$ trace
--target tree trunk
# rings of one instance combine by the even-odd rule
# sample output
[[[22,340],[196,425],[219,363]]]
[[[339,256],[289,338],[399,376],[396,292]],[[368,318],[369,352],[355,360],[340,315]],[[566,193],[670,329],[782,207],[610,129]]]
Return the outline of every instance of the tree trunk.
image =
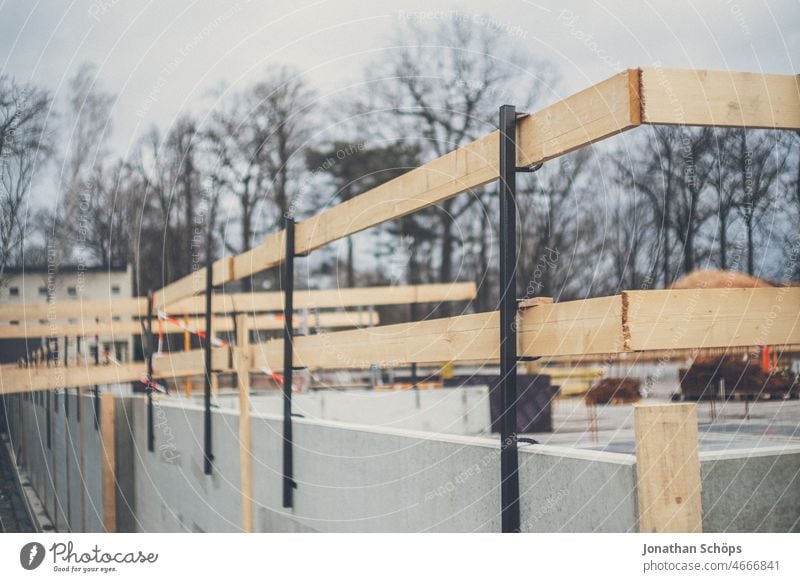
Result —
[[[722,270],[727,270],[728,266],[727,259],[727,212],[720,212],[719,221],[720,256],[720,266]]]
[[[670,284],[669,247],[669,229],[665,223],[663,227],[662,262],[664,285],[665,289]]]
[[[441,252],[441,260],[439,280],[443,283],[452,281],[452,260],[453,242],[452,223],[450,215],[444,214]],[[444,316],[449,316],[451,312],[449,302],[441,302],[438,311]]]
[[[185,244],[184,252],[186,253],[185,267],[188,274],[192,264],[194,224],[194,216],[193,193],[191,189],[190,179],[187,176],[185,183],[185,194],[186,198],[185,217]]]
[[[243,199],[242,206],[242,253],[250,249],[250,243],[252,235],[252,215],[251,208]],[[252,289],[252,276],[249,276],[242,279],[242,292],[250,292]]]
[[[749,215],[746,219],[747,248],[747,273],[754,276],[754,231],[752,215]]]
[[[349,288],[354,288],[356,285],[355,279],[354,258],[354,244],[351,236],[347,238],[347,251],[348,255],[347,264],[347,284]]]
[[[479,269],[478,277],[482,279],[482,283],[478,288],[477,302],[478,312],[489,311],[490,299],[489,293],[492,286],[492,282],[490,277],[488,259],[489,243],[487,239],[487,235],[490,229],[488,224],[486,228],[480,228]]]

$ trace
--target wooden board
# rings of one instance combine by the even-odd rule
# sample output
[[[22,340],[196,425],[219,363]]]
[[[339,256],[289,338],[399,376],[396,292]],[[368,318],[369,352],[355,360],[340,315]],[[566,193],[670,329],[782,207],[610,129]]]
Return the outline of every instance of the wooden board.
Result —
[[[116,464],[115,441],[115,399],[113,393],[105,392],[100,395],[100,428],[101,444],[103,520],[105,533],[116,533]]]
[[[518,166],[527,166],[550,160],[639,125],[640,121],[639,86],[639,69],[629,69],[522,119],[518,124]]]
[[[531,357],[556,356],[575,354],[594,354],[623,351],[624,346],[622,310],[622,297],[612,296],[538,306],[523,310],[520,314],[518,328],[518,354]]]
[[[377,225],[400,218],[496,180],[499,174],[499,132],[495,131],[479,139],[347,201],[327,209],[315,216],[296,225],[296,253],[304,254]],[[639,70],[631,69],[525,117],[518,125],[518,165],[530,165],[555,158],[638,125],[640,121],[639,86]],[[214,282],[220,285],[282,264],[284,249],[284,232],[269,234],[259,246],[233,259],[233,268],[227,270],[231,278]],[[188,277],[167,286],[156,294],[158,305],[167,305],[198,291]]]
[[[7,394],[43,390],[55,390],[76,387],[141,381],[146,376],[146,366],[144,361],[119,365],[85,366],[76,367],[0,368],[0,394]],[[154,377],[158,379],[179,377],[204,373],[204,357],[203,350],[193,350],[189,352],[175,352],[154,358]],[[229,348],[212,348],[212,366],[214,370],[230,370],[231,366]]]
[[[249,331],[239,328],[237,338],[237,344],[234,350],[233,362],[236,373],[239,399],[239,446],[240,468],[242,515],[242,531],[248,533],[253,532],[253,487],[252,464],[252,435],[250,409],[250,353]]]
[[[113,298],[97,300],[61,300],[50,303],[0,303],[0,321],[24,321],[44,323],[71,318],[84,319],[99,317],[109,318],[113,315],[121,316],[146,315],[146,298],[138,297],[131,298]]]
[[[554,357],[617,353],[634,351],[746,346],[757,344],[779,345],[800,343],[800,288],[777,288],[773,289],[713,289],[699,290],[635,291],[616,296],[551,304],[543,304],[521,310],[518,319],[518,355],[531,357]],[[372,365],[387,367],[409,364],[437,364],[449,361],[469,361],[475,364],[496,362],[499,356],[499,315],[494,312],[340,332],[295,337],[295,365],[313,368],[363,368]],[[282,340],[275,339],[253,347],[253,370],[280,369],[282,360]]]
[[[767,128],[800,129],[800,95],[797,76],[646,68],[626,71],[521,119],[518,125],[518,165],[524,166],[550,160],[644,123]],[[497,179],[499,133],[493,132],[469,144],[298,224],[296,228],[296,248],[298,253],[307,253],[348,236],[428,207]],[[244,254],[215,263],[214,282],[220,284],[242,278],[283,263],[284,235],[282,231],[269,235],[260,245]],[[159,305],[165,305],[199,291],[188,277],[168,286],[157,295]]]
[[[139,320],[112,322],[99,323],[88,321],[75,323],[53,322],[45,324],[33,323],[24,323],[20,325],[11,325],[0,328],[0,339],[19,338],[66,337],[91,337],[98,335],[104,338],[126,338],[131,335],[142,335],[142,327]],[[332,328],[353,327],[375,325],[379,324],[379,314],[373,310],[363,311],[327,312],[315,315],[309,314],[307,318],[308,325],[312,327]],[[265,331],[284,329],[282,316],[271,315],[243,316],[244,322],[248,329]],[[233,317],[214,317],[212,321],[212,327],[215,333],[234,330]],[[183,333],[183,329],[179,324],[166,320],[159,323],[154,322],[154,334],[160,329],[165,333]],[[189,318],[187,324],[190,330],[205,332],[205,318]],[[298,326],[302,323],[303,315],[297,315],[295,319]]]
[[[520,310],[518,318],[518,353],[522,356],[547,358],[653,350],[682,350],[698,348],[730,348],[739,346],[800,344],[800,288],[785,287],[769,289],[716,289],[625,292],[621,295],[553,304],[545,303]],[[499,355],[499,317],[497,311],[449,318],[295,337],[295,366],[336,369],[397,366],[413,363],[432,364],[453,361],[494,363]],[[0,368],[0,393],[136,381],[144,375],[144,363],[115,366],[68,368]],[[203,373],[203,351],[169,353],[153,360],[156,378],[178,377]],[[282,340],[276,339],[252,347],[251,370],[282,369]],[[230,349],[214,348],[212,356],[214,371],[231,370]]]
[[[295,309],[341,309],[358,306],[369,307],[418,303],[435,303],[445,301],[468,301],[474,299],[477,293],[476,285],[471,281],[433,284],[386,286],[313,290],[296,290],[294,294]],[[47,325],[51,322],[71,319],[88,320],[98,318],[109,320],[112,316],[145,317],[147,311],[146,298],[118,298],[113,300],[59,301],[52,304],[42,303],[10,303],[0,304],[0,321],[19,321]],[[212,298],[212,310],[216,313],[229,313],[238,312],[249,314],[268,312],[283,312],[283,293],[276,291],[247,293],[215,294]],[[201,315],[205,313],[205,298],[201,296],[188,297],[169,306],[169,314]]]
[[[694,403],[658,405],[634,405],[636,451],[637,497],[639,512],[639,531],[643,533],[681,532],[698,533],[702,530],[701,485],[696,408]]]
[[[652,350],[794,344],[800,343],[800,287],[781,287],[765,289],[703,289],[652,291],[631,291],[622,293],[626,311],[624,319],[625,342],[624,351]]]
[[[339,332],[294,337],[294,361],[296,366],[318,368],[363,368],[375,364],[386,367],[413,362],[421,363],[468,359],[480,359],[500,356],[498,339],[499,317],[498,312],[492,312],[426,321]],[[257,371],[265,368],[282,369],[283,340],[271,340],[265,343],[253,346],[253,366]]]
[[[800,79],[794,75],[778,75],[717,71],[646,68],[641,71],[642,97],[642,123],[659,124],[788,129],[800,129]]]
[[[205,354],[203,348],[186,352],[173,352],[153,357],[153,377],[158,378],[171,378],[205,373],[204,362]],[[216,371],[229,371],[231,367],[231,353],[229,348],[224,347],[211,348],[211,370]]]

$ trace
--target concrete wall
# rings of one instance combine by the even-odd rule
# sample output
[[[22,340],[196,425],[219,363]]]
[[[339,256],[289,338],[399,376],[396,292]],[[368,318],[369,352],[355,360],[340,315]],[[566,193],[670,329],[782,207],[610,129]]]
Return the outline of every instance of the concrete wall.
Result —
[[[282,508],[282,418],[274,413],[252,414],[254,510],[255,530],[264,532],[347,531],[499,531],[499,449],[496,439],[420,432],[404,429],[349,424],[302,417],[294,420],[295,508]],[[214,471],[209,477],[203,473],[203,410],[199,405],[169,397],[155,403],[155,452],[146,451],[146,399],[139,397],[118,397],[116,412],[117,466],[117,527],[119,531],[170,532],[239,531],[241,521],[238,410],[219,408],[212,410]],[[629,455],[523,444],[520,450],[521,517],[523,531],[548,532],[637,531],[635,456]],[[54,414],[51,448],[46,445],[46,409],[36,401],[13,396],[7,402],[12,443],[33,485],[59,529],[102,531],[101,444],[93,422],[93,399],[83,397],[82,422],[78,425],[73,392],[68,420],[64,415],[63,395]],[[701,453],[704,531],[797,531],[800,520],[800,447],[781,447]],[[83,433],[84,479],[79,479],[80,447],[74,448]]]
[[[22,469],[42,502],[57,531],[88,532],[103,531],[102,443],[94,421],[94,399],[87,390],[79,400],[75,390],[71,390],[66,394],[50,394],[51,417],[51,436],[49,446],[47,440],[47,393],[27,398],[20,395],[6,397],[8,411],[10,440]],[[117,531],[134,531],[132,520],[133,504],[120,502],[123,497],[132,502],[132,470],[130,450],[130,434],[118,421],[115,426],[117,466],[117,476],[121,483],[117,491]],[[117,419],[128,404],[124,399],[116,399]],[[78,406],[81,406],[79,421]]]
[[[701,453],[703,526],[705,532],[800,532],[800,446],[788,446],[768,447],[743,451]]]
[[[276,414],[253,414],[253,477],[255,508],[255,526],[258,531],[499,531],[499,448],[495,439],[423,433],[400,429],[377,428],[310,419],[294,420],[296,492],[294,510],[282,509],[282,419]],[[202,409],[198,406],[160,405],[156,412],[156,453],[147,453],[145,439],[146,411],[143,399],[134,408],[137,457],[135,494],[140,531],[238,531],[241,523],[241,501],[239,491],[238,414],[231,410],[215,410],[213,416],[214,475],[206,477],[202,470]],[[538,446],[521,454],[522,517],[525,531],[627,531],[635,529],[634,465],[630,456]]]
[[[488,390],[484,385],[449,389],[392,391],[358,390],[337,391],[325,390],[293,395],[293,412],[309,418],[392,428],[400,428],[438,433],[469,435],[490,434],[491,423]],[[256,394],[251,397],[251,409],[259,413],[282,414],[283,399],[279,393]],[[238,397],[233,394],[225,394],[218,399],[219,405],[225,408],[238,409]]]

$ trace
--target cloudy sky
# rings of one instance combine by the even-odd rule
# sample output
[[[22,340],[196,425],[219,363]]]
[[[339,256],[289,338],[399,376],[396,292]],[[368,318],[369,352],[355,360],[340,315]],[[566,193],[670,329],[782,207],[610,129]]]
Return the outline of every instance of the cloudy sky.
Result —
[[[49,87],[58,97],[63,96],[68,78],[82,62],[91,61],[98,67],[101,86],[119,95],[114,110],[114,146],[122,156],[151,122],[166,128],[179,112],[201,108],[215,87],[244,85],[256,78],[268,63],[288,63],[300,67],[324,96],[358,80],[364,66],[381,51],[391,51],[392,28],[402,19],[467,18],[476,26],[490,26],[540,57],[556,62],[564,81],[558,91],[566,96],[623,68],[658,64],[663,66],[796,73],[800,44],[800,2],[794,0],[764,2],[736,0],[645,2],[531,2],[527,0],[436,2],[430,0],[248,1],[229,2],[202,0],[192,2],[111,0],[0,0],[0,50],[3,72]]]

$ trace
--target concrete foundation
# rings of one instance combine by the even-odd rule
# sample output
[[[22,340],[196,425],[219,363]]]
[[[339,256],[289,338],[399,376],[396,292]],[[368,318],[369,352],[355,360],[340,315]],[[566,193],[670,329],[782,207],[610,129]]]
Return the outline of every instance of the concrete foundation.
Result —
[[[358,532],[499,531],[499,448],[497,438],[457,434],[488,429],[486,389],[463,388],[421,392],[419,409],[413,392],[375,393],[363,392],[298,395],[296,410],[306,417],[294,419],[295,507],[282,508],[282,417],[276,413],[281,397],[254,395],[252,419],[254,528],[263,532]],[[162,398],[155,403],[155,452],[146,448],[146,401],[143,397],[119,396],[116,407],[117,530],[148,532],[239,532],[242,521],[237,403],[233,396],[221,396],[212,412],[214,469],[211,476],[203,474],[203,409],[196,401],[172,397]],[[522,530],[532,532],[637,532],[636,465],[633,454],[557,446],[521,444],[520,473]],[[101,442],[94,426],[93,398],[83,396],[80,424],[76,417],[77,397],[70,393],[69,418],[64,414],[63,395],[52,417],[51,443],[47,447],[45,398],[7,397],[11,442],[25,472],[59,531],[102,531],[103,525]],[[769,448],[701,451],[703,531],[800,531],[800,445],[785,444]],[[412,427],[435,426],[438,432],[412,431]]]
[[[454,389],[386,391],[360,390],[307,392],[293,395],[293,412],[308,418],[391,428],[400,428],[437,433],[469,435],[491,434],[491,423],[489,403],[489,392],[486,386],[472,386]],[[282,414],[283,399],[281,395],[273,391],[269,393],[257,393],[251,396],[251,408],[255,413]],[[220,407],[238,410],[238,395],[229,393],[221,395],[218,399]]]

